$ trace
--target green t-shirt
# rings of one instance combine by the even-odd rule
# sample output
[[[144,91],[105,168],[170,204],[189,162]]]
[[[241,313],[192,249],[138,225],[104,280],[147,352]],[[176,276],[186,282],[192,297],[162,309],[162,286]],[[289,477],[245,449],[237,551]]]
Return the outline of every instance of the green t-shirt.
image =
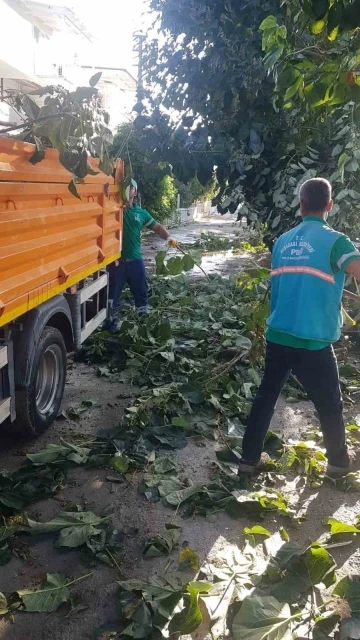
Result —
[[[341,272],[345,273],[347,267],[352,261],[360,259],[360,253],[348,237],[342,236],[335,242],[330,255],[331,265],[334,273]],[[324,348],[331,343],[298,338],[289,334],[276,331],[267,327],[266,335],[266,339],[271,342],[285,346],[310,350],[319,350]],[[307,216],[306,221],[314,221],[327,226],[327,222],[321,218],[314,216]]]
[[[143,227],[151,228],[155,226],[156,222],[149,212],[134,204],[132,207],[128,207],[124,210],[123,219],[123,231],[122,254],[122,258],[126,260],[142,259],[141,244],[141,234]]]

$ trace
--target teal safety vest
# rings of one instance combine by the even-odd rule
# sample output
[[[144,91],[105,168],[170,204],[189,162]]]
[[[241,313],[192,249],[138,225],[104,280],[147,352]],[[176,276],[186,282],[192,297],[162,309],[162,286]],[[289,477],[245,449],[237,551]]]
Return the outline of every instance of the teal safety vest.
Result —
[[[339,272],[334,274],[330,259],[331,251],[335,243],[343,234],[315,221],[309,221],[305,219],[301,224],[283,235],[276,241],[273,252],[271,278],[271,314],[266,323],[271,329],[305,339],[328,342],[334,342],[339,339],[342,325],[341,302],[346,274]]]

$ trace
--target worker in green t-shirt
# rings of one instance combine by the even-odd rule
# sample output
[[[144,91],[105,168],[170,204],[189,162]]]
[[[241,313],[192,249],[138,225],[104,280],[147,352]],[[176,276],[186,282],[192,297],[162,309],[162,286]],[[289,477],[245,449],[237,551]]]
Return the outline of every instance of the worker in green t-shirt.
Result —
[[[110,281],[109,297],[113,299],[113,308],[112,319],[108,326],[110,331],[116,331],[118,325],[120,301],[124,286],[128,284],[136,306],[139,316],[147,315],[148,295],[148,286],[145,267],[141,249],[141,235],[143,227],[150,229],[161,238],[167,241],[169,246],[176,247],[178,243],[175,238],[171,237],[166,228],[155,220],[147,210],[141,208],[134,202],[138,189],[136,181],[131,180],[127,207],[124,209],[123,220],[122,256],[117,265],[111,265],[109,269]]]

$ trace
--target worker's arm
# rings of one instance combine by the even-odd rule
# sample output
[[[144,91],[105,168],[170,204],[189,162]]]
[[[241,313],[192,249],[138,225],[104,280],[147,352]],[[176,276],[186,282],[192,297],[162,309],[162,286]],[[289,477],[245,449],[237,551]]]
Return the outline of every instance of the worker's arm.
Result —
[[[346,268],[346,272],[355,278],[359,281],[360,281],[360,259],[356,259],[349,263]]]
[[[158,235],[161,239],[167,240],[169,245],[175,247],[179,244],[178,243],[175,238],[171,237],[168,231],[164,226],[159,223],[156,223],[155,225],[151,227],[152,231]]]
[[[177,247],[178,243],[176,239],[171,236],[166,228],[155,220],[147,210],[142,210],[143,222],[143,226],[148,229],[150,229],[154,232],[161,238],[168,242],[169,247]]]
[[[151,227],[151,230],[155,233],[161,238],[165,240],[167,240],[170,234],[169,233],[165,227],[159,223],[156,223],[155,225]]]
[[[334,273],[341,272],[350,274],[360,281],[360,253],[352,241],[347,236],[341,236],[335,243],[332,249],[330,257],[331,263]]]

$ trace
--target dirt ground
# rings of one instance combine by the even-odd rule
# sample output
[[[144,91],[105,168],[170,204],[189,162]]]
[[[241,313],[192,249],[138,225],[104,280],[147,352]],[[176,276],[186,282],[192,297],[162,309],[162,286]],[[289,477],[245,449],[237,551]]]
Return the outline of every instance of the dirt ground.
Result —
[[[107,481],[108,470],[99,468],[77,468],[70,471],[65,488],[55,497],[33,505],[28,510],[28,514],[43,521],[51,518],[69,502],[90,506],[96,513],[111,505],[115,507],[113,521],[114,527],[125,534],[121,562],[121,578],[145,578],[177,566],[176,552],[168,565],[168,559],[143,559],[141,551],[144,538],[159,531],[165,524],[171,521],[183,527],[181,539],[197,552],[202,562],[228,545],[243,545],[243,527],[253,524],[246,519],[233,520],[222,512],[215,519],[207,520],[198,517],[184,521],[159,503],[153,505],[137,492],[138,476],[118,484]],[[60,437],[70,441],[79,433],[91,436],[119,424],[125,407],[132,402],[133,388],[98,377],[95,369],[70,359],[68,377],[63,410],[90,397],[98,402],[76,423],[61,415],[48,432],[37,441],[25,446],[5,435],[0,436],[0,467],[13,471],[21,463],[26,451],[36,452],[49,442],[57,442]],[[18,613],[12,623],[8,618],[0,621],[0,640],[88,640],[99,637],[99,628],[116,628],[116,596],[118,572],[99,563],[90,577],[76,585],[73,591],[86,609],[68,617],[69,608],[63,607],[52,615]],[[351,522],[360,510],[359,494],[353,493],[341,493],[327,484],[316,490],[310,490],[301,481],[287,486],[294,503],[302,507],[307,516],[302,525],[298,525],[271,516],[266,519],[266,527],[275,532],[281,524],[285,526],[293,540],[305,544],[318,539],[327,531],[323,521],[332,516]],[[7,593],[38,584],[46,573],[60,572],[74,578],[88,573],[90,569],[82,564],[77,551],[61,551],[54,548],[52,537],[38,537],[27,548],[26,559],[14,558],[5,566],[0,568],[0,591]],[[184,476],[193,482],[206,480],[209,476],[212,461],[215,457],[214,446],[210,443],[195,444],[191,439],[185,449],[175,452]],[[286,436],[298,438],[303,428],[316,422],[311,403],[288,404],[281,398],[272,425],[273,430]],[[213,218],[172,232],[183,242],[194,241],[202,229],[231,235],[240,229],[231,219]],[[355,542],[350,545],[333,550],[341,574],[360,574],[360,552]],[[206,271],[219,270],[224,273],[239,270],[249,256],[240,254],[235,257],[230,254],[206,257],[203,264]],[[149,237],[145,244],[145,258],[148,264],[162,242]],[[200,629],[193,637],[204,638],[204,632]],[[360,407],[353,407],[352,414],[360,413]]]

